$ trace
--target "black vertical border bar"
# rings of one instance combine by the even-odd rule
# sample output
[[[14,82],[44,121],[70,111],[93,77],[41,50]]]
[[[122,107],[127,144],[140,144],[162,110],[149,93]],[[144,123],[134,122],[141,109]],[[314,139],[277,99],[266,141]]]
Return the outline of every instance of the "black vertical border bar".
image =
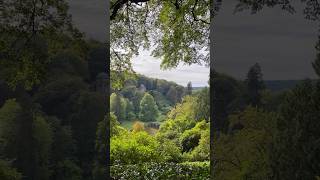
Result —
[[[110,77],[110,0],[105,0],[107,1],[106,4],[106,53],[107,57],[106,62],[106,70],[108,79],[107,80],[107,90],[105,95],[106,111],[106,116],[105,114],[106,122],[106,144],[105,142],[106,148],[106,175],[107,179],[111,179],[110,172],[110,112],[109,114],[110,110],[110,85],[111,84]]]
[[[214,0],[211,0],[210,3],[210,26],[209,43],[210,49],[209,47],[210,53],[209,51],[210,67],[209,83],[210,93],[210,119],[210,166],[210,179],[213,179],[214,177],[214,139],[215,135],[214,126],[214,105],[213,101],[214,97],[214,86],[213,82],[214,70],[214,44],[214,21],[215,9],[214,4],[215,6]]]

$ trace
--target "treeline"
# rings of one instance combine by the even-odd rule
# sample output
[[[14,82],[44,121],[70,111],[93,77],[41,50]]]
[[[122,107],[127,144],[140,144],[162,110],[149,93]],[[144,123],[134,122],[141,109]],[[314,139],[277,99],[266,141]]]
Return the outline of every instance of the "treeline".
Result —
[[[303,81],[291,89],[279,92],[267,90],[263,80],[260,66],[256,64],[249,69],[246,81],[240,81],[226,75],[218,74],[212,79],[214,84],[214,112],[216,116],[215,136],[211,137],[214,142],[211,162],[213,162],[214,175],[213,179],[274,179],[278,180],[305,179],[318,179],[320,172],[319,160],[320,147],[317,142],[320,138],[319,130],[320,126],[319,118],[320,92],[319,80],[307,80]],[[314,66],[317,73],[320,66]],[[319,64],[319,58],[315,64]]]
[[[173,82],[171,82],[161,79],[150,78],[142,75],[136,74],[138,75],[132,75],[130,79],[125,80],[123,88],[119,91],[113,89],[110,98],[110,111],[114,113],[120,122],[127,121],[139,120],[147,122],[148,121],[163,121],[166,115],[171,108],[177,103],[181,102],[182,98],[186,95],[190,95],[192,92],[192,85],[190,81],[187,87],[184,87]]]
[[[105,125],[104,118],[107,112],[107,105],[106,98],[108,77],[103,73],[107,58],[105,44],[93,41],[82,41],[82,44],[75,43],[48,56],[49,62],[46,66],[47,71],[43,74],[45,80],[38,83],[29,89],[19,83],[14,89],[6,80],[7,73],[10,69],[4,66],[0,66],[0,163],[0,180],[16,180],[21,179],[30,180],[83,179],[106,179],[105,151],[102,147],[105,140]],[[44,39],[40,39],[40,43],[49,43]],[[79,44],[82,48],[79,52]]]

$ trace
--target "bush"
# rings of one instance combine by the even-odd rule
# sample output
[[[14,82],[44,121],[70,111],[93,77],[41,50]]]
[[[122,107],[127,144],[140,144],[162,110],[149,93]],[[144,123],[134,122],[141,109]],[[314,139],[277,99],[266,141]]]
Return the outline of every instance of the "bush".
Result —
[[[183,152],[189,152],[193,150],[193,149],[199,145],[199,142],[202,135],[205,130],[209,128],[208,125],[205,121],[202,121],[198,123],[197,122],[196,126],[189,130],[184,131],[181,136],[180,138],[180,142]]]
[[[130,165],[115,165],[111,167],[111,178],[115,180],[122,179],[138,180],[142,179],[163,180],[183,180],[190,179],[205,180],[209,180],[210,178],[209,166],[209,162],[189,162],[187,163],[179,163],[181,164],[173,163],[149,163]]]
[[[111,138],[110,151],[111,162],[114,164],[116,162],[122,164],[132,164],[137,163],[148,162],[152,161],[157,162],[160,160],[159,152],[157,150],[159,146],[159,144],[154,137],[149,135],[144,131],[140,131],[140,132],[124,134],[120,136],[116,136]]]
[[[144,123],[137,121],[133,124],[133,130],[131,131],[136,132],[144,131],[145,130]]]

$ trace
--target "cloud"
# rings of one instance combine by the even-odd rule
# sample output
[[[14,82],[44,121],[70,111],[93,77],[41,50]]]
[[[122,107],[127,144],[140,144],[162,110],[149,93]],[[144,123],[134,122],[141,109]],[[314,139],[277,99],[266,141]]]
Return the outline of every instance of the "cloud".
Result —
[[[308,77],[312,78],[315,77],[311,64],[315,57],[315,44],[317,40],[317,23],[304,19],[302,12],[302,6],[297,6],[297,14],[290,14],[278,8],[266,8],[257,14],[253,15],[247,12],[241,12],[234,15],[233,10],[235,4],[227,0],[223,5],[221,10],[215,21],[214,40],[215,38],[214,59],[215,70],[233,75],[235,77],[243,79],[248,71],[248,68],[256,62],[261,64],[265,79],[302,79]]]
[[[70,12],[72,15],[73,21],[77,28],[78,27],[83,33],[84,31],[88,38],[92,38],[104,42],[106,39],[107,34],[106,30],[107,24],[106,17],[106,13],[107,1],[103,0],[93,0],[87,1],[89,0],[69,0]]]
[[[143,74],[150,77],[168,80],[169,81],[173,81],[181,85],[186,86],[189,81],[191,81],[194,87],[199,86],[208,86],[209,72],[209,68],[203,66],[197,65],[193,65],[189,66],[180,64],[177,68],[170,70],[161,70],[160,68],[161,60],[150,56],[150,51],[141,51],[139,56],[133,58],[133,69],[138,73]]]

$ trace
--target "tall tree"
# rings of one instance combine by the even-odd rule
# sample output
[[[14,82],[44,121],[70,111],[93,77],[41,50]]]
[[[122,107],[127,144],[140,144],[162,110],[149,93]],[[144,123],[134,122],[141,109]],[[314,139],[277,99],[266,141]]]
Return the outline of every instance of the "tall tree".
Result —
[[[246,81],[247,89],[248,103],[253,106],[260,106],[261,104],[261,91],[265,89],[265,87],[262,74],[260,65],[257,63],[250,68],[248,72]]]
[[[154,100],[153,96],[146,92],[140,103],[140,111],[139,116],[141,121],[156,121],[157,118],[159,113],[158,110],[158,108]]]
[[[187,95],[191,95],[192,93],[192,83],[190,82],[188,82],[187,87]]]

